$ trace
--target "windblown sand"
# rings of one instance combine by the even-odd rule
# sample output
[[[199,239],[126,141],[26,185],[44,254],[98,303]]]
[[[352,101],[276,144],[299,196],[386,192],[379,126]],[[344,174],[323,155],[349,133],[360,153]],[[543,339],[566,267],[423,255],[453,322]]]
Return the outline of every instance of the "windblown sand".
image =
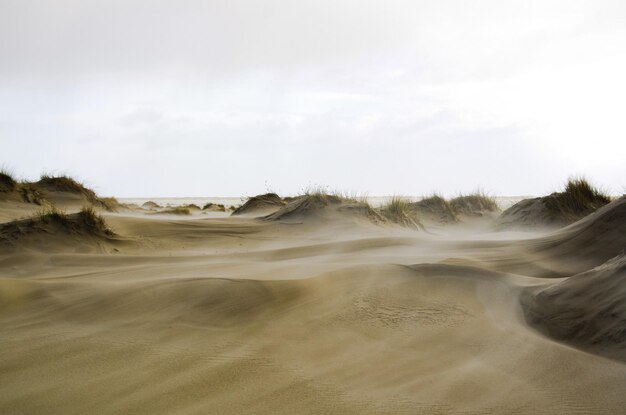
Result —
[[[185,218],[135,213],[106,214],[105,219],[119,236],[115,241],[94,243],[51,234],[35,243],[27,239],[0,248],[0,414],[327,414],[619,414],[626,408],[626,364],[620,351],[580,347],[549,337],[527,323],[519,297],[565,280],[561,278],[589,269],[576,269],[575,252],[538,251],[564,233],[496,232],[484,222],[432,228],[427,232],[355,221],[271,222],[224,214],[194,215]]]

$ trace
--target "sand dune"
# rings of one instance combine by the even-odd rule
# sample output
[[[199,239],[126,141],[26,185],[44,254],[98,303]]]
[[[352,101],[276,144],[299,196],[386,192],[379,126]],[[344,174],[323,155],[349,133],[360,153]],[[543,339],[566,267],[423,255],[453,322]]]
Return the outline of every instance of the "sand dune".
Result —
[[[623,197],[577,223],[557,231],[537,230],[522,234],[496,232],[485,223],[416,230],[392,224],[366,205],[330,197],[326,199],[298,198],[259,219],[252,215],[212,217],[197,213],[187,216],[150,215],[140,209],[101,214],[115,235],[100,236],[78,228],[67,234],[49,224],[32,234],[13,236],[11,249],[0,248],[0,374],[0,412],[14,414],[205,414],[383,413],[404,414],[502,414],[621,413],[626,403],[624,351],[624,256],[618,256],[625,245]],[[3,224],[0,234],[6,236],[11,224]]]

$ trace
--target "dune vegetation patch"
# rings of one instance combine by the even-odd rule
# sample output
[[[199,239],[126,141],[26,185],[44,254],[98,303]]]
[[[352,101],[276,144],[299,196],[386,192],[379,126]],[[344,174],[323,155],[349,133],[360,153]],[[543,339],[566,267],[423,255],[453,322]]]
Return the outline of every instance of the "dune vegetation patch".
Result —
[[[440,195],[436,194],[426,197],[419,201],[411,203],[410,207],[418,217],[435,221],[444,224],[448,224],[460,222],[464,216],[482,216],[486,213],[499,211],[498,205],[494,198],[480,191],[472,193],[458,196],[451,199],[447,199]]]
[[[96,212],[93,207],[89,206],[85,207],[78,212],[69,214],[61,211],[52,206],[48,206],[40,211],[31,218],[17,220],[0,225],[0,238],[7,240],[15,240],[27,235],[38,233],[41,234],[73,234],[108,237],[116,235],[109,227],[103,217]]]
[[[319,186],[306,189],[303,194],[290,198],[279,210],[261,218],[264,220],[276,221],[289,220],[303,220],[319,218],[336,219],[355,219],[362,218],[374,223],[386,222],[381,214],[372,208],[365,197],[360,197],[356,195],[338,191],[330,192],[324,188]]]
[[[605,193],[592,185],[585,178],[574,178],[568,180],[562,192],[555,192],[547,196],[527,199],[521,201],[503,212],[498,221],[498,225],[503,228],[513,227],[565,226],[579,220],[611,202],[611,198]]]
[[[153,201],[147,201],[141,205],[142,208],[149,209],[157,209],[162,208],[162,206]]]
[[[555,217],[568,221],[575,221],[593,212],[599,208],[611,202],[611,198],[606,194],[597,188],[593,186],[584,178],[575,178],[570,180],[566,183],[564,191],[551,194],[545,198],[544,203],[549,214]]]
[[[172,207],[166,208],[162,210],[154,212],[151,213],[153,214],[161,214],[182,215],[189,215],[191,214],[191,210],[189,208],[180,206],[175,206],[177,207]]]
[[[423,228],[423,226],[417,217],[415,211],[412,207],[412,203],[408,199],[398,196],[393,196],[390,201],[380,208],[380,212],[385,218],[394,223],[407,227],[416,229]]]
[[[17,189],[18,183],[14,178],[11,172],[7,168],[2,168],[0,171],[0,192],[11,192]]]
[[[225,205],[221,204],[211,203],[206,203],[202,208],[203,211],[205,211],[226,212],[226,209]]]
[[[79,182],[73,178],[66,175],[54,176],[45,173],[41,175],[39,182],[34,183],[39,187],[41,187],[49,191],[53,191],[75,193],[84,195],[90,202],[99,202],[96,193],[92,190],[86,187],[83,183]]]
[[[413,214],[443,223],[453,223],[458,222],[457,214],[452,208],[449,202],[443,197],[437,194],[434,194],[419,201],[411,203],[409,207],[414,212]]]
[[[487,212],[497,212],[500,210],[496,200],[492,197],[481,191],[477,191],[470,194],[458,196],[449,200],[449,206],[456,215],[477,216],[481,216]]]

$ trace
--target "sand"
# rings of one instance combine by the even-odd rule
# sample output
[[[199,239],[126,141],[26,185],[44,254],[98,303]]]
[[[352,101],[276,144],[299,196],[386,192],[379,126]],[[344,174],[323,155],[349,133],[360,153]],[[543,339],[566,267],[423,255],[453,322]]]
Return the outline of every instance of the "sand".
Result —
[[[626,353],[619,337],[624,309],[624,262],[617,251],[625,246],[623,199],[565,229],[499,232],[486,220],[416,230],[370,220],[338,208],[335,216],[299,217],[295,220],[263,220],[217,212],[185,216],[153,215],[138,211],[102,212],[116,236],[104,239],[45,235],[36,239],[20,238],[0,248],[0,413],[13,414],[386,414],[618,414],[626,407]],[[561,315],[545,293],[552,293],[576,311],[574,322],[591,321],[601,327],[563,337],[547,315]],[[18,215],[19,208],[0,202],[0,218],[4,223]],[[615,340],[606,347],[592,338],[608,332]]]

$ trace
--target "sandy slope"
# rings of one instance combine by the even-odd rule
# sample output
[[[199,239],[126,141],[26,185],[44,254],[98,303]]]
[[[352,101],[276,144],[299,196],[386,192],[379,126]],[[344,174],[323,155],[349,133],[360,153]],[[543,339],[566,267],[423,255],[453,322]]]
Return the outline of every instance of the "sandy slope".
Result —
[[[0,254],[0,414],[187,414],[402,413],[413,414],[620,413],[626,405],[626,366],[618,354],[614,360],[555,341],[527,324],[519,297],[568,280],[533,278],[543,270],[568,269],[568,256],[556,248],[559,235],[568,239],[587,234],[575,226],[553,235],[536,234],[492,233],[479,225],[437,229],[432,233],[355,221],[280,223],[237,217],[203,217],[178,218],[118,213],[106,217],[120,238],[96,249],[69,245],[60,250],[24,243]]]

